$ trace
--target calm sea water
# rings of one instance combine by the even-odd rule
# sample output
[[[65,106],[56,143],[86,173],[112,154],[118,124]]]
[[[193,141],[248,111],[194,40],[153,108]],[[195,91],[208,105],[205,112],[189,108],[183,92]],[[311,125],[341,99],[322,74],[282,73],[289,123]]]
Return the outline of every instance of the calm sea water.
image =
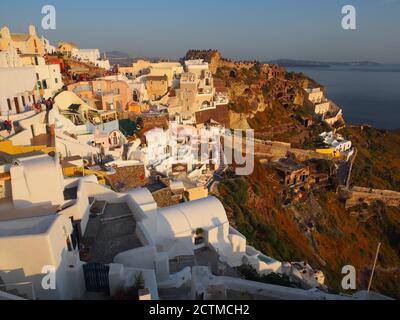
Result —
[[[380,65],[378,66],[336,66],[328,68],[310,68],[304,67],[288,68],[290,71],[301,72],[312,78],[326,87],[328,97],[343,108],[346,121],[350,123],[359,124],[370,124],[378,128],[387,128],[389,129],[400,128],[400,65]]]

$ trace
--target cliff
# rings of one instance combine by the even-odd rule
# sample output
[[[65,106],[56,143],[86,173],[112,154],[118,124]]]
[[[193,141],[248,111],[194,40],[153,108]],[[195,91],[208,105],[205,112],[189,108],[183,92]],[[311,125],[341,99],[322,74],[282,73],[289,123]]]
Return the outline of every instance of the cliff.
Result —
[[[247,237],[250,244],[272,257],[285,261],[308,261],[313,267],[321,269],[326,274],[328,287],[335,292],[341,292],[342,266],[353,265],[357,271],[357,290],[366,289],[377,244],[383,242],[372,289],[400,299],[400,208],[386,206],[381,202],[373,202],[346,209],[345,203],[333,186],[313,191],[307,191],[292,195],[278,183],[279,179],[271,169],[256,160],[255,172],[249,177],[237,177],[231,171],[219,186],[218,196],[224,204],[232,224]],[[203,58],[211,62],[216,70],[215,77],[224,81],[229,93],[231,128],[253,128],[257,138],[290,142],[296,147],[313,148],[319,133],[333,129],[314,118],[305,104],[304,88],[322,87],[317,82],[303,74],[288,73],[281,68],[255,62],[230,62],[214,51],[204,52],[196,51],[189,54],[187,58]],[[352,141],[360,152],[353,169],[352,184],[366,187],[400,190],[400,133],[375,129],[365,126],[345,126],[339,132]],[[292,198],[288,204],[287,196]]]
[[[306,261],[315,268],[322,270],[326,277],[326,283],[332,292],[343,292],[341,287],[342,269],[345,265],[353,265],[357,271],[357,290],[367,288],[376,249],[378,242],[383,243],[373,284],[373,290],[395,297],[400,298],[400,208],[390,208],[379,203],[347,210],[344,203],[337,194],[329,190],[304,193],[297,197],[289,204],[285,203],[282,193],[283,189],[277,182],[277,176],[264,165],[257,161],[254,173],[248,177],[238,177],[231,173],[227,177],[219,186],[218,196],[224,204],[232,224],[247,237],[250,244],[270,256],[283,261]]]

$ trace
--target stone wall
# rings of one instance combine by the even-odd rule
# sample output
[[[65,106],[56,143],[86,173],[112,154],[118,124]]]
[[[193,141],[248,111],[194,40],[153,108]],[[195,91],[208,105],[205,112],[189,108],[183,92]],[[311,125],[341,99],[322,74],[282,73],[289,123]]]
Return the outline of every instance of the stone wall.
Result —
[[[107,183],[111,186],[114,191],[119,192],[126,192],[130,190],[135,188],[142,187],[148,184],[148,180],[145,176],[145,169],[143,165],[137,165],[133,166],[116,168],[115,167],[116,173],[112,175],[106,176]]]
[[[389,190],[384,190],[372,189],[360,187],[353,187],[350,191],[344,192],[347,199],[346,204],[346,208],[352,207],[362,203],[371,204],[376,201],[380,201],[384,202],[388,206],[400,206],[400,192],[397,192]]]

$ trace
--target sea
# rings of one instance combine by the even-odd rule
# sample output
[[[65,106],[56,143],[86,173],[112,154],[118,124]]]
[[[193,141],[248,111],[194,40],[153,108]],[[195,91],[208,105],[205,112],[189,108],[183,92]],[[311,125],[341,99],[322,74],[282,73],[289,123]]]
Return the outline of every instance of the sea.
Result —
[[[325,86],[328,98],[332,100],[343,109],[346,122],[354,124],[368,124],[380,129],[396,129],[400,128],[400,65],[390,65],[336,66],[326,67],[294,67],[288,68],[289,71],[302,72],[319,83]]]

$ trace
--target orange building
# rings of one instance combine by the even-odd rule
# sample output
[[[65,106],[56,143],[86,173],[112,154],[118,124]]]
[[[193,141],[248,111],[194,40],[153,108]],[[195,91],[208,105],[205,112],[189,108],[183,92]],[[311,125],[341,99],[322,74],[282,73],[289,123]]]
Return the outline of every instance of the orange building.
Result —
[[[114,110],[123,112],[128,110],[129,106],[133,99],[133,94],[127,83],[123,81],[113,80],[94,80],[92,81],[84,81],[72,84],[67,87],[69,91],[74,92],[92,108],[99,110]]]

